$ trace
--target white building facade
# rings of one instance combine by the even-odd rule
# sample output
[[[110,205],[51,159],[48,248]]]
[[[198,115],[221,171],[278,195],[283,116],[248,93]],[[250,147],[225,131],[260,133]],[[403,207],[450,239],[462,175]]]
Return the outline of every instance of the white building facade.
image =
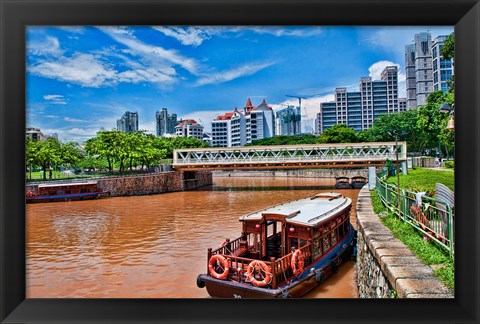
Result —
[[[200,140],[203,140],[203,133],[204,127],[196,122],[196,121],[192,119],[188,119],[186,120],[180,120],[180,123],[175,127],[176,133],[177,136],[182,137],[194,137]]]
[[[242,112],[235,108],[234,112],[225,114],[217,117],[212,123],[212,146],[223,147],[242,146],[255,140],[272,137],[275,135],[274,124],[274,114],[272,108],[268,106],[264,100],[259,106],[255,107],[252,105],[249,98]]]

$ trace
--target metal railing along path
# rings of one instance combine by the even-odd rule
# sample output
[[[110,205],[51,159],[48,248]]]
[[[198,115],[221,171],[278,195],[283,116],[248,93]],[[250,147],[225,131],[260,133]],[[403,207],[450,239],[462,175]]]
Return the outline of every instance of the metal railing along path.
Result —
[[[415,195],[417,193],[404,189],[400,189],[400,205],[398,202],[398,190],[397,186],[384,180],[385,171],[377,175],[376,184],[376,189],[384,205],[401,219],[409,224],[421,232],[430,239],[434,241],[449,252],[452,257],[454,256],[454,222],[455,218],[453,205],[446,201],[428,196],[422,196],[422,205],[419,207]]]
[[[398,142],[398,146],[394,142],[383,142],[379,143],[326,144],[270,146],[257,146],[218,148],[174,149],[173,164],[174,169],[243,169],[273,167],[277,168],[306,167],[373,166],[383,166],[387,159],[396,162],[396,152],[398,148],[398,162],[405,162],[407,158],[406,142]]]

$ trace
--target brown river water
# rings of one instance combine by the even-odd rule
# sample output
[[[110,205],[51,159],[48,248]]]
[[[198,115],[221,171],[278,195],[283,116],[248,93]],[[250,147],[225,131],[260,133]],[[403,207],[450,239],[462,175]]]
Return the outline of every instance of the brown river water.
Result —
[[[304,178],[230,178],[214,177],[214,185],[193,191],[169,193],[155,195],[106,198],[86,201],[28,204],[26,219],[26,256],[27,298],[202,298],[209,297],[205,288],[201,289],[196,286],[196,275],[207,272],[207,248],[217,248],[225,239],[239,237],[241,230],[240,216],[278,203],[311,196],[320,192],[328,192],[333,190],[351,198],[355,204],[359,190],[322,189],[320,179]],[[358,298],[353,261],[348,261],[341,266],[339,272],[328,278],[325,283],[307,294],[305,298]],[[355,205],[350,216],[355,227]]]

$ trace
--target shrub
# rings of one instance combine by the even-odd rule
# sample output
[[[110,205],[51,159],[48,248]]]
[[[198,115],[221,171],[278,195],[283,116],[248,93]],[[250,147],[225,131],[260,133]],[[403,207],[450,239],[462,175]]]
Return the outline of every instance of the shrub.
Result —
[[[444,164],[446,168],[452,168],[453,170],[454,166],[454,161],[445,161]]]

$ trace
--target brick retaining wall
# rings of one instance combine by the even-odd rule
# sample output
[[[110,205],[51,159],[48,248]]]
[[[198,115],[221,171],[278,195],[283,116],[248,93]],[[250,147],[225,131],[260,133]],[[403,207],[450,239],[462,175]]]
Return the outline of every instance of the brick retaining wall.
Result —
[[[195,172],[195,180],[191,179],[188,182],[188,188],[184,179],[184,173],[180,171],[172,171],[170,172],[162,172],[143,175],[130,176],[112,177],[98,179],[97,184],[100,189],[110,192],[110,196],[126,196],[139,195],[156,194],[168,192],[182,191],[212,184],[212,177],[211,172]]]
[[[401,241],[394,237],[389,229],[383,225],[373,210],[370,193],[367,185],[360,190],[356,206],[358,235],[357,242],[357,255],[356,272],[360,298],[389,298],[396,292],[399,298],[455,298],[452,293],[433,273],[432,269],[420,261]]]
[[[246,170],[224,171],[214,171],[214,176],[247,177],[284,177],[307,178],[324,178],[332,180],[332,185],[335,185],[335,177],[346,177],[351,178],[357,176],[361,176],[368,179],[368,168],[359,168],[357,169],[302,169],[280,170],[254,170],[250,171]]]

